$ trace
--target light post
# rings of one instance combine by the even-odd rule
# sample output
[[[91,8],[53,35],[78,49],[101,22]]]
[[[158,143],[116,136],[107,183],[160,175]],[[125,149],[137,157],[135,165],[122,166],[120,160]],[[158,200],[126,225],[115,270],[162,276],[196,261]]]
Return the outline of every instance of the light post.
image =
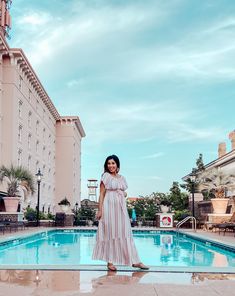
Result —
[[[77,218],[78,212],[78,202],[75,203],[75,209],[74,207],[75,213],[75,218],[74,223],[77,227],[78,223],[78,216]]]
[[[36,175],[37,179],[38,188],[38,192],[37,207],[37,228],[39,225],[39,212],[40,196],[40,185],[43,174],[42,176],[41,172],[39,168],[38,171]]]
[[[77,216],[78,210],[78,203],[76,201],[75,206],[75,212]]]
[[[196,180],[196,170],[197,169],[193,168],[191,173],[190,175],[190,179],[192,187],[191,186],[192,191],[191,189],[192,199],[192,216],[195,217],[194,201],[195,186]]]

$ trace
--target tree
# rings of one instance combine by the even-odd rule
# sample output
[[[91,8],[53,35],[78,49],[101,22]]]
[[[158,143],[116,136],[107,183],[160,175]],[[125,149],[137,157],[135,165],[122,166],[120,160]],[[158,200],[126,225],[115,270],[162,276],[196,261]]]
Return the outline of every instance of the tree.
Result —
[[[204,154],[200,153],[198,159],[196,160],[197,170],[197,171],[201,171],[200,172],[205,170],[205,168],[203,160],[203,155]]]
[[[96,211],[86,203],[86,204],[81,206],[81,208],[77,211],[76,215],[76,219],[79,220],[91,220],[93,221],[95,217],[96,213]]]
[[[137,220],[148,219],[146,220],[151,220],[155,219],[155,216],[158,211],[158,198],[156,197],[156,193],[152,193],[151,195],[143,197],[141,197],[135,201],[129,202],[127,203],[127,207],[130,218],[131,216],[132,208],[134,208],[137,216]]]
[[[174,181],[170,189],[170,197],[172,205],[172,207],[174,210],[179,211],[184,210],[188,208],[188,194],[181,191],[179,183]]]
[[[12,197],[19,196],[19,188],[21,187],[25,189],[27,193],[32,193],[32,195],[35,191],[34,182],[34,178],[32,174],[26,169],[21,166],[14,166],[12,165],[8,168],[4,166],[1,166],[0,171],[0,182],[6,181],[8,185],[7,192],[8,196]]]
[[[217,198],[224,198],[225,196],[226,190],[229,190],[235,188],[235,175],[231,174],[227,174],[222,171],[221,169],[213,168],[211,169],[203,172],[200,176],[199,182],[201,186],[201,188],[205,190],[209,193],[211,193]]]
[[[203,155],[204,154],[200,153],[198,158],[196,160],[196,168],[194,169],[196,173],[196,179],[198,178],[203,171],[205,171],[205,168],[203,160]],[[187,178],[184,184],[180,184],[180,187],[184,189],[190,193],[192,192],[193,187],[194,185],[194,189],[196,192],[199,191],[199,183],[194,183],[189,179],[191,178]]]

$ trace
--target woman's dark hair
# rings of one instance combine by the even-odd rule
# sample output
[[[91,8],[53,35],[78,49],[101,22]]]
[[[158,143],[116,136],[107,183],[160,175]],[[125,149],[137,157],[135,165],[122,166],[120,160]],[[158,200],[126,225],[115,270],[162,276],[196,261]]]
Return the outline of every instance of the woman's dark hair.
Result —
[[[116,164],[118,169],[120,169],[120,163],[119,158],[115,155],[111,155],[107,157],[104,164],[104,172],[109,172],[108,165],[108,161],[110,160],[114,160]]]

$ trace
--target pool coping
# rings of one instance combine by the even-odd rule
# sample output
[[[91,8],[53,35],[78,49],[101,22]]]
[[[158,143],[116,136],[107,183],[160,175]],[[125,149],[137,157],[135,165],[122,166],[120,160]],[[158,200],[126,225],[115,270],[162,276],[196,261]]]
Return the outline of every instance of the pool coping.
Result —
[[[176,273],[207,273],[230,274],[235,274],[235,269],[231,267],[229,268],[213,268],[213,272],[210,267],[196,267],[198,266],[190,267],[180,267],[168,266],[170,267],[164,266],[149,266],[149,270],[143,270],[136,268],[130,267],[128,266],[116,265],[117,271],[122,272],[153,272]],[[71,271],[107,271],[106,265],[32,265],[1,265],[0,270],[44,270],[53,271],[57,270],[60,271],[64,270]]]
[[[192,273],[196,272],[205,273],[218,273],[235,274],[235,267],[215,267],[195,266],[191,267],[187,266],[150,266],[149,270],[142,270],[135,268],[127,266],[116,265],[118,270],[124,272],[132,272],[136,271],[145,272],[155,272],[178,273]],[[22,265],[18,264],[13,265],[1,264],[0,266],[0,270],[66,270],[89,271],[107,271],[106,264],[102,265],[90,264],[85,265],[83,264],[65,265],[57,264],[59,265],[33,264],[26,264]],[[34,231],[33,232],[22,235],[22,233],[14,236],[11,236],[0,239],[0,245],[8,242],[20,239],[24,239],[34,235],[45,233],[53,231],[73,232],[74,230],[79,231],[84,231],[93,232],[98,229],[93,227],[87,228],[62,228],[54,227],[52,228],[46,228]],[[196,232],[180,231],[180,234],[205,242],[206,241],[214,244],[220,247],[231,250],[232,249],[235,253],[235,246],[227,242],[223,243],[220,241],[213,238],[206,238]],[[140,228],[136,229],[131,229],[135,232],[150,232],[150,234],[156,233],[156,234],[163,231],[168,232],[176,232],[176,229],[147,229]]]

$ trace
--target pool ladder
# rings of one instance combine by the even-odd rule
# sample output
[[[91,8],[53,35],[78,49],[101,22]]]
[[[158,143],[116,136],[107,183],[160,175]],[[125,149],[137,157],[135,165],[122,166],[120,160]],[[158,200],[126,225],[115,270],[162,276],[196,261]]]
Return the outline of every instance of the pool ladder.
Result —
[[[195,233],[196,231],[196,218],[193,216],[187,216],[186,218],[179,222],[178,222],[176,226],[177,232],[179,232],[179,230],[180,226],[181,226],[186,222],[191,219],[192,221],[192,228],[194,231]]]

